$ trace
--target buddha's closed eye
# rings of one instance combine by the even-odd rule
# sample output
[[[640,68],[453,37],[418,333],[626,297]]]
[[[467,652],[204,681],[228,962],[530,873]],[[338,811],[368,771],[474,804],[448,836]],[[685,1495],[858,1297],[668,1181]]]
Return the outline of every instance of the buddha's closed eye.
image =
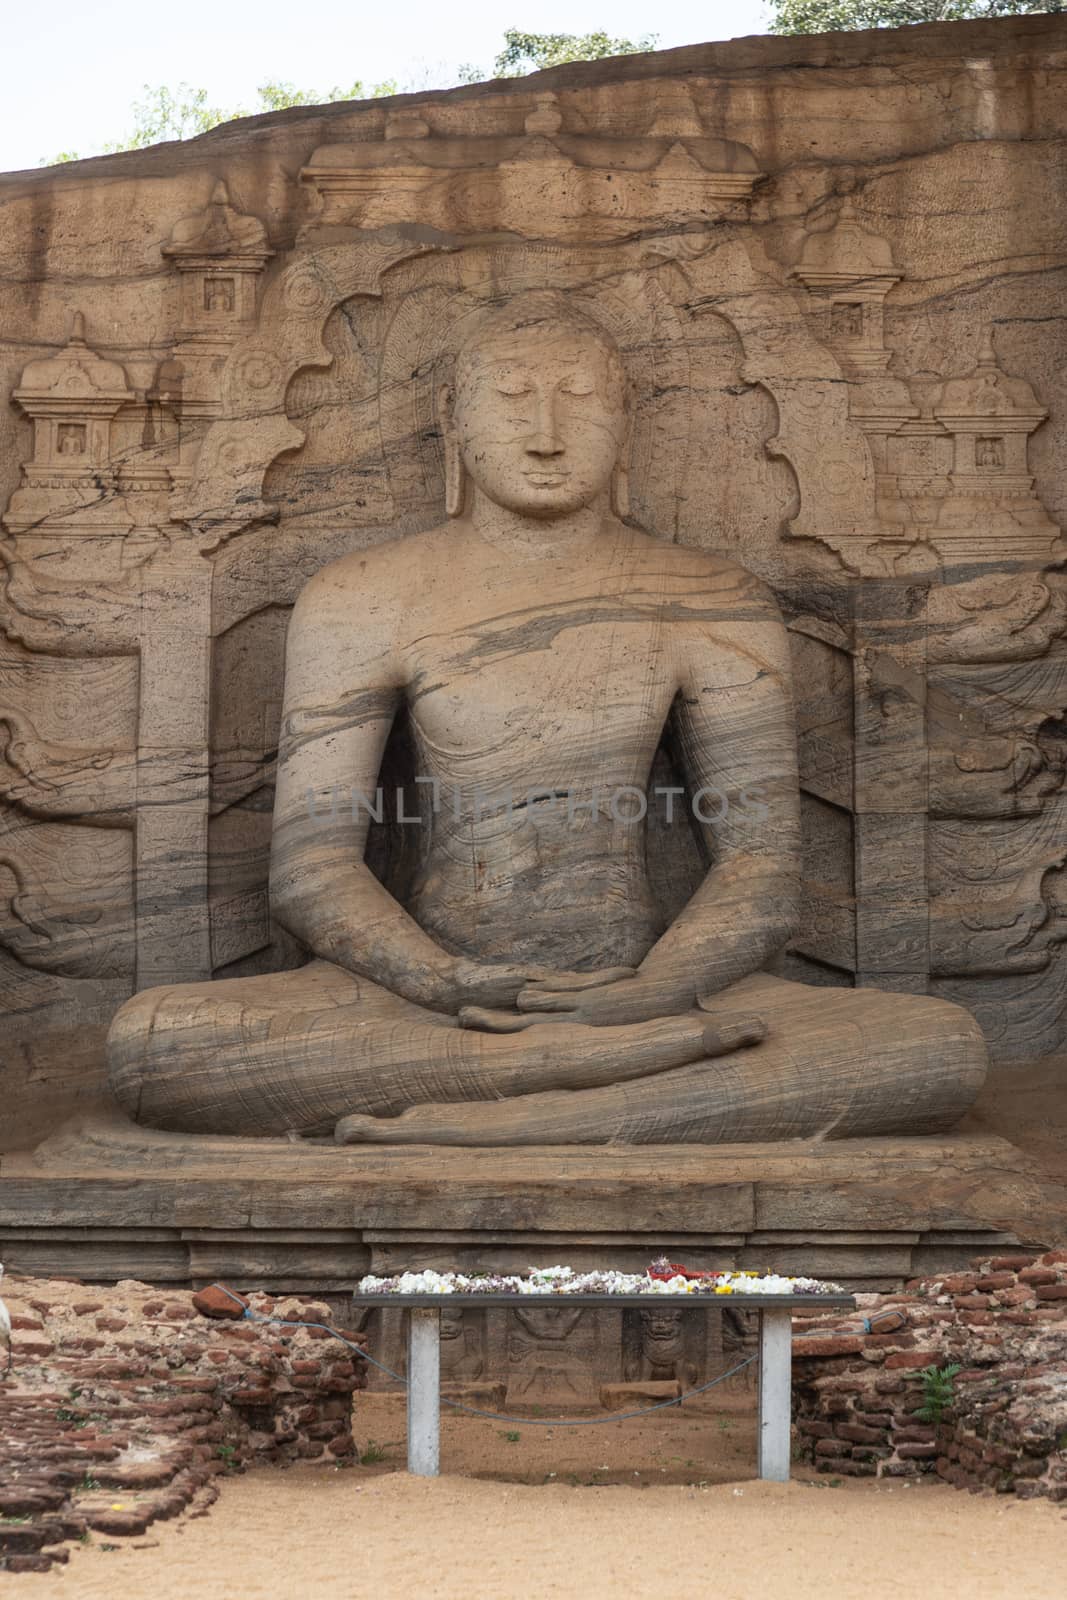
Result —
[[[533,385],[529,380],[519,377],[497,378],[495,385],[496,391],[500,396],[508,398],[524,397],[533,393]],[[568,378],[558,385],[557,393],[568,396],[583,397],[593,394],[597,390],[593,380],[584,378]]]
[[[498,394],[508,397],[522,396],[531,393],[533,388],[533,380],[529,370],[518,366],[505,365],[492,374],[492,383]]]

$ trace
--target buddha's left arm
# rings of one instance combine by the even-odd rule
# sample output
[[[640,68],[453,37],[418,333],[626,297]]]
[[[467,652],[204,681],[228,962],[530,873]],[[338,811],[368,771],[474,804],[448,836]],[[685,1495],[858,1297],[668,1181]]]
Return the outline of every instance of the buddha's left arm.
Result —
[[[799,800],[790,654],[787,636],[774,602],[763,586],[748,578],[738,598],[737,617],[680,627],[679,693],[673,712],[678,751],[691,801],[710,836],[713,864],[699,888],[639,967],[636,981],[663,989],[666,999],[691,1002],[759,970],[786,942],[795,927],[799,896]]]

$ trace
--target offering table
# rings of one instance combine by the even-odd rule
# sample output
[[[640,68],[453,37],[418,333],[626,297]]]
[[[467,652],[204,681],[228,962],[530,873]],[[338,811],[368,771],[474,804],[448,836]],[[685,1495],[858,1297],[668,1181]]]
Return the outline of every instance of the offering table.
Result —
[[[792,1312],[798,1309],[853,1308],[856,1302],[850,1294],[813,1294],[781,1295],[732,1293],[728,1296],[688,1293],[600,1294],[592,1293],[454,1294],[357,1292],[352,1295],[352,1306],[401,1308],[409,1311],[407,1390],[407,1471],[420,1476],[438,1476],[440,1453],[440,1364],[439,1329],[441,1308],[461,1305],[464,1309],[552,1304],[585,1307],[692,1309],[697,1304],[721,1310],[726,1302],[732,1308],[759,1311],[758,1450],[757,1473],[761,1480],[789,1481],[790,1459]]]

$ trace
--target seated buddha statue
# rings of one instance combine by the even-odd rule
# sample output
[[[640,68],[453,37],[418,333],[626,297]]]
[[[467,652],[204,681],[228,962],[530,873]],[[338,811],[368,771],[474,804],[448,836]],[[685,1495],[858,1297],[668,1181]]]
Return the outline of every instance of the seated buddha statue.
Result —
[[[620,353],[608,333],[557,295],[538,291],[483,312],[458,345],[450,383],[437,394],[445,449],[447,520],[431,531],[349,554],[323,568],[301,591],[290,623],[271,865],[271,913],[311,955],[298,970],[146,990],[120,1008],[109,1035],[110,1085],[130,1117],[159,1129],[234,1135],[329,1134],[342,1143],[483,1145],[742,1142],[944,1132],[973,1102],[987,1064],[981,1031],[966,1010],[927,996],[800,985],[765,971],[793,933],[799,897],[799,800],[788,637],[769,589],[731,559],[653,538],[626,519],[627,385]],[[687,796],[716,796],[699,809],[711,837],[710,867],[672,920],[657,901],[646,857],[647,802],[654,760],[667,729]],[[406,718],[423,796],[416,872],[400,903],[364,859],[384,749],[397,717]]]

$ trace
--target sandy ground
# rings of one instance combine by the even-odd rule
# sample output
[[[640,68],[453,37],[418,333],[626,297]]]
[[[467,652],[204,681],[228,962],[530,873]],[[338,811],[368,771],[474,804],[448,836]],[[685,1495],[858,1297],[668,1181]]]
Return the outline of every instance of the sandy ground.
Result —
[[[409,1478],[403,1470],[403,1408],[391,1399],[360,1399],[357,1432],[362,1447],[372,1438],[384,1458],[356,1468],[261,1470],[223,1482],[221,1499],[207,1517],[156,1526],[141,1540],[94,1540],[75,1549],[69,1567],[45,1576],[0,1577],[0,1591],[28,1600],[50,1597],[84,1600],[328,1600],[368,1595],[391,1600],[545,1600],[549,1597],[678,1600],[872,1600],[945,1600],[963,1594],[985,1600],[1062,1600],[1067,1559],[1067,1519],[1062,1508],[1003,1497],[969,1496],[929,1480],[864,1482],[816,1477],[799,1465],[789,1486],[752,1481],[753,1420],[743,1401],[725,1414],[668,1412],[653,1420],[590,1429],[540,1429],[453,1418],[443,1428],[443,1476],[435,1481]]]

